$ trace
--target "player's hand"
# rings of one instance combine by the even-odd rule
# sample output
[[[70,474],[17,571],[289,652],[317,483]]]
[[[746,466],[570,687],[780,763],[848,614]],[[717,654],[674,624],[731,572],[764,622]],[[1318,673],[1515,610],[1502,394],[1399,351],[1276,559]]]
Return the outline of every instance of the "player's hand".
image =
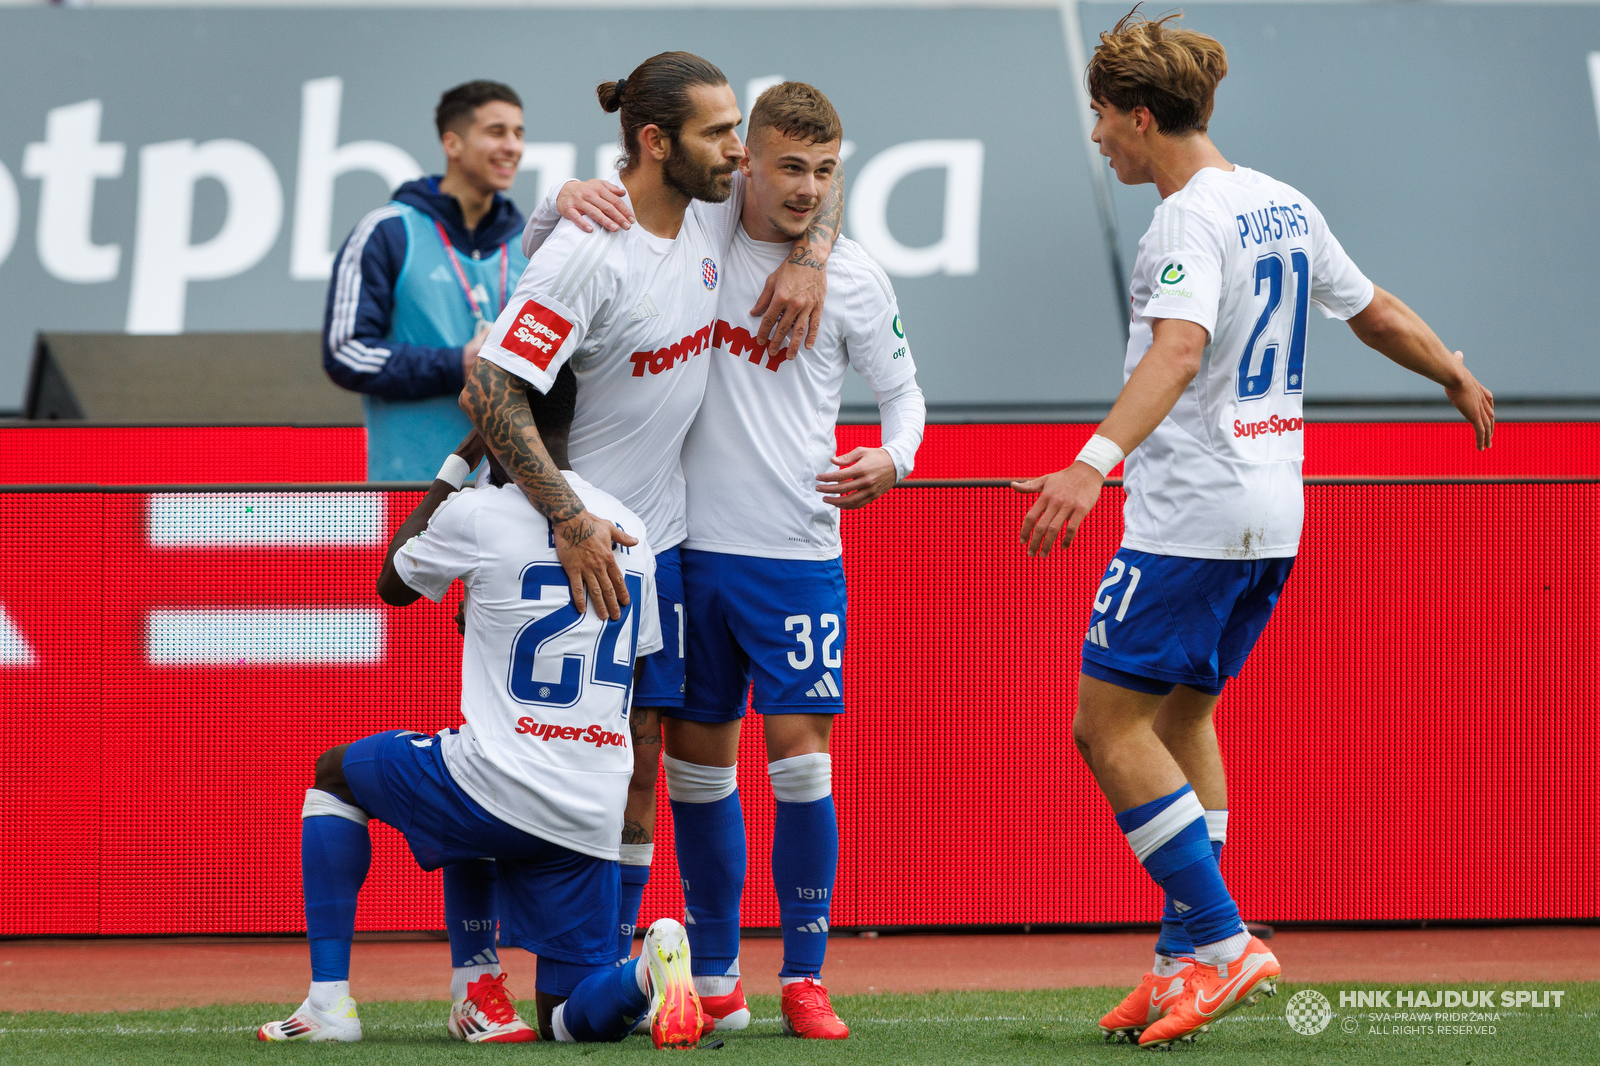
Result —
[[[475,429],[468,434],[452,452],[467,463],[469,470],[475,470],[482,461],[486,454],[486,446],[479,432]]]
[[[785,339],[789,340],[784,358],[792,360],[798,356],[802,343],[806,349],[814,347],[821,324],[827,285],[826,268],[808,256],[804,264],[788,259],[767,279],[761,295],[749,314],[763,316],[755,339],[758,350],[765,352],[782,347]]]
[[[626,190],[599,178],[581,182],[573,181],[565,183],[557,195],[557,208],[560,214],[574,223],[585,232],[593,232],[592,219],[610,231],[630,228],[635,219],[625,200]]]
[[[841,509],[857,509],[867,505],[891,489],[899,478],[893,459],[885,449],[858,447],[843,455],[830,459],[840,470],[827,471],[817,475],[817,491],[825,493],[824,502]]]
[[[459,604],[454,617],[454,621],[459,635],[464,638],[466,625],[465,612],[465,598]]]
[[[1039,498],[1025,516],[1020,531],[1020,540],[1025,545],[1027,556],[1048,556],[1059,535],[1064,531],[1063,548],[1069,546],[1077,530],[1099,499],[1104,478],[1098,471],[1082,462],[1075,462],[1066,469],[1041,477],[1012,483],[1013,489],[1021,493],[1039,493]]]
[[[1473,426],[1478,450],[1485,450],[1491,446],[1495,422],[1493,394],[1462,365],[1460,369],[1461,379],[1455,386],[1446,388],[1446,395],[1467,421]],[[1464,362],[1464,354],[1456,350],[1455,357]]]
[[[615,559],[613,544],[633,547],[639,541],[607,520],[597,517],[586,510],[571,518],[554,524],[557,556],[568,577],[573,606],[581,615],[591,603],[599,616],[615,621],[622,618],[621,608],[630,602],[622,573]]]

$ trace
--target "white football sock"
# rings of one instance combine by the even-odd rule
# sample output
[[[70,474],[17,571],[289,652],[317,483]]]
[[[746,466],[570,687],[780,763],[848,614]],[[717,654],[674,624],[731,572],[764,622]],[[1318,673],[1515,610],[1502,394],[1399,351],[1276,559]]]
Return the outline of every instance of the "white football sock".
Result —
[[[314,1008],[325,1013],[331,1012],[343,998],[349,996],[349,980],[335,981],[311,982],[308,1000]]]
[[[1190,964],[1187,960],[1167,956],[1157,953],[1155,957],[1155,961],[1152,971],[1156,977],[1161,978],[1175,976]]]
[[[482,963],[461,967],[453,967],[450,986],[452,999],[458,1001],[467,998],[469,985],[485,976],[495,976],[501,972],[500,962],[496,961],[491,963]]]
[[[732,993],[740,979],[740,975],[736,973],[721,975],[695,975],[694,982],[697,994],[701,996],[722,996]]]
[[[804,976],[793,976],[791,977],[780,977],[780,986],[785,987],[791,984],[802,982],[808,980],[818,980],[813,978],[809,978]]]
[[[1196,961],[1212,966],[1217,966],[1235,961],[1242,956],[1251,938],[1251,934],[1246,930],[1242,930],[1236,934],[1221,941],[1206,945],[1197,945],[1196,950]]]

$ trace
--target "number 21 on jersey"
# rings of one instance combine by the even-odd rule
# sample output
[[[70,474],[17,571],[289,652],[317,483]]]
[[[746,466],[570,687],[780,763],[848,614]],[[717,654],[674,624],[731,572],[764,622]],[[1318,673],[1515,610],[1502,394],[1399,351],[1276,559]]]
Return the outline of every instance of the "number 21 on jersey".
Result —
[[[1297,394],[1303,392],[1303,373],[1311,276],[1309,259],[1304,249],[1292,248],[1287,268],[1282,254],[1273,251],[1257,258],[1254,271],[1254,292],[1257,297],[1262,295],[1263,284],[1267,286],[1266,301],[1238,363],[1237,396],[1240,401],[1259,400],[1271,391],[1279,348],[1277,343],[1261,343],[1282,302],[1286,275],[1292,273],[1294,280],[1294,304],[1292,330],[1283,380],[1285,394]]]

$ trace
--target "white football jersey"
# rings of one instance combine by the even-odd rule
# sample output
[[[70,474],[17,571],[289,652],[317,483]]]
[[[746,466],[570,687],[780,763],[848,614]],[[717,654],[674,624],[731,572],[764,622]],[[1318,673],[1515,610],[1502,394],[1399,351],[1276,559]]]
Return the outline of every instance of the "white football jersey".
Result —
[[[742,203],[742,184],[736,181],[734,195],[721,205],[692,201],[677,236],[670,240],[652,235],[639,225],[615,233],[599,227],[587,234],[565,218],[548,227],[554,212],[554,195],[539,207],[548,229],[530,222],[523,244],[531,260],[478,355],[547,392],[562,364],[570,360],[579,385],[568,451],[575,472],[611,493],[642,518],[658,552],[685,539],[684,485],[680,462],[681,445],[704,394],[712,329],[724,255]]]
[[[915,377],[915,367],[898,314],[897,300],[885,273],[856,243],[840,237],[827,261],[828,293],[816,346],[792,360],[757,352],[753,344],[762,319],[750,315],[769,275],[787,258],[792,244],[754,241],[739,226],[726,256],[728,267],[713,334],[710,374],[705,400],[684,445],[683,466],[688,483],[688,548],[760,557],[826,560],[840,556],[839,510],[825,503],[815,475],[835,468],[829,459],[838,452],[834,432],[846,368],[852,368],[880,395]]]
[[[592,609],[576,613],[549,525],[514,484],[455,492],[433,515],[425,531],[407,542],[395,555],[396,572],[412,588],[437,603],[458,577],[467,591],[461,684],[463,727],[440,734],[446,764],[455,783],[495,817],[526,832],[587,855],[617,860],[632,760],[629,720],[635,658],[663,648],[655,589],[655,559],[640,519],[611,496],[569,472],[565,477],[590,511],[640,538],[638,546],[615,548],[631,600],[620,622],[601,620]]]
[[[1240,166],[1231,172],[1206,167],[1160,205],[1140,245],[1131,283],[1132,317],[1125,363],[1125,381],[1152,344],[1152,319],[1182,319],[1202,325],[1210,335],[1199,372],[1168,416],[1126,460],[1125,547],[1159,554],[1212,559],[1292,558],[1297,552],[1303,520],[1303,407],[1307,314],[1312,305],[1325,317],[1348,320],[1371,302],[1374,288],[1346,254],[1311,201],[1297,190],[1264,174]]]

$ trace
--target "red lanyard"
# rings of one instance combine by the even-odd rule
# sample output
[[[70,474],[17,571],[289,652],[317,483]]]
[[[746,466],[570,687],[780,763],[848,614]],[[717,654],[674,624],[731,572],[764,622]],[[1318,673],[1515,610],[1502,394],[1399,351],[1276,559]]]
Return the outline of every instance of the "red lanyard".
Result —
[[[444,248],[475,318],[480,322],[491,321],[483,312],[475,295],[444,227],[439,221],[435,220],[435,226]],[[508,259],[508,244],[502,243],[500,250],[500,299],[496,314],[503,309],[507,301]]]

